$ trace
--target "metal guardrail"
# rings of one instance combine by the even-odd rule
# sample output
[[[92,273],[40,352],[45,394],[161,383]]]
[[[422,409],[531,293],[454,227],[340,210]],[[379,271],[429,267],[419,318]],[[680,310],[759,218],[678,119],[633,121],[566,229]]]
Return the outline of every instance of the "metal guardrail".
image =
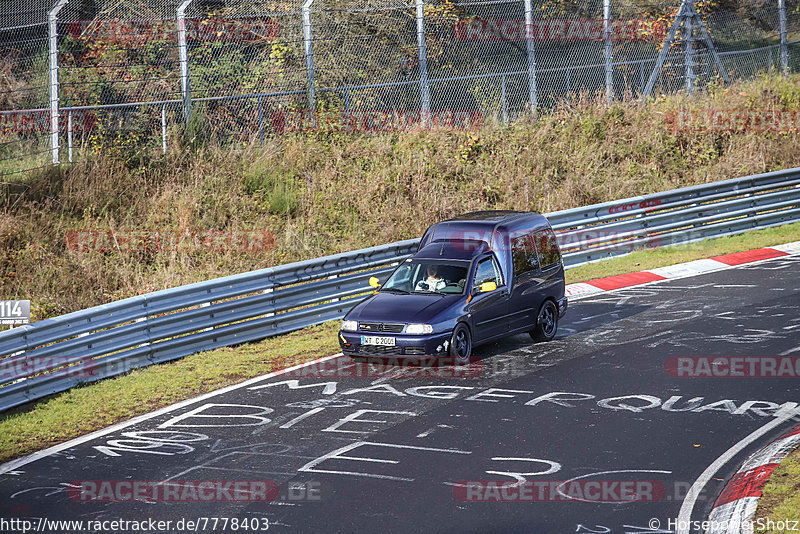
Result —
[[[135,368],[176,359],[193,353],[269,337],[342,317],[370,289],[368,277],[388,275],[393,265],[416,251],[418,238],[212,280],[146,294],[41,321],[0,333],[0,411],[85,383],[120,374]],[[800,167],[555,212],[547,215],[560,241],[566,268],[629,253],[636,248],[681,244],[800,220]]]
[[[628,253],[638,248],[686,244],[709,238],[740,233],[756,228],[764,228],[800,220],[800,167],[683,188],[551,213],[548,218],[558,237],[567,268]]]

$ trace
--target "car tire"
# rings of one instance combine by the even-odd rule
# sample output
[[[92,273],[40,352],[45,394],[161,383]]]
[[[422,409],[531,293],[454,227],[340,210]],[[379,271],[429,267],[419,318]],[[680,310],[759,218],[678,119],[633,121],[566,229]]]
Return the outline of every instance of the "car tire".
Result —
[[[533,340],[538,342],[551,341],[556,335],[558,327],[558,310],[556,304],[551,300],[546,300],[541,306],[537,315],[537,320],[535,328],[529,332]]]
[[[455,361],[455,363],[461,364],[468,363],[471,355],[472,344],[470,331],[464,323],[459,323],[454,330],[451,336],[448,350],[450,355]]]

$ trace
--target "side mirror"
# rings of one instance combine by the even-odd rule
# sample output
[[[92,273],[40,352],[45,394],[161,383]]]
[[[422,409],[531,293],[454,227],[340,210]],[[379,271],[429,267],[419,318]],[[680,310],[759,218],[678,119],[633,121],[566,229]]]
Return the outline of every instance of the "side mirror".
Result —
[[[472,295],[476,295],[481,293],[493,291],[497,289],[497,286],[495,282],[486,282],[477,286],[473,286],[472,291]]]
[[[379,279],[376,277],[370,277],[369,280],[369,285],[375,288],[378,288],[380,285]]]
[[[495,291],[497,288],[497,284],[494,282],[486,282],[480,285],[480,291],[481,293]]]

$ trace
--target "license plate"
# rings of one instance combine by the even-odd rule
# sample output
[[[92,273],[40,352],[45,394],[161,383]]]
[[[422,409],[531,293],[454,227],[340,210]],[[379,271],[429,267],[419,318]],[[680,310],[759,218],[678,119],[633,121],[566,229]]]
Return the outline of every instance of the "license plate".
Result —
[[[395,337],[369,336],[361,336],[361,345],[366,345],[395,346]]]

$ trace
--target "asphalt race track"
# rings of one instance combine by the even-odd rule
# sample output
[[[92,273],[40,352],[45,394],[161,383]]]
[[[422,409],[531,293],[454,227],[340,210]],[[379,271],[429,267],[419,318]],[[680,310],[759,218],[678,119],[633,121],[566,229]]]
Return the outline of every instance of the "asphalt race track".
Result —
[[[800,396],[797,378],[678,378],[668,364],[676,357],[729,357],[800,356],[800,257],[794,256],[604,294],[572,303],[554,342],[536,345],[523,335],[475,350],[479,360],[468,369],[422,368],[371,372],[368,366],[340,357],[281,376],[266,377],[174,407],[0,475],[0,517],[88,520],[172,520],[169,531],[234,532],[232,518],[278,532],[529,532],[533,533],[672,532],[687,490],[716,459],[748,435],[778,418],[786,419],[745,447],[711,477],[694,505],[691,519],[704,519],[725,482],[749,453],[798,423]],[[279,498],[237,501],[224,492],[209,502],[186,502],[191,496],[134,501],[115,493],[119,501],[83,502],[85,488],[101,488],[102,481],[169,481],[213,481],[274,481]],[[503,495],[494,482],[512,482]],[[194,530],[185,524],[200,519]],[[522,498],[523,486],[533,493]],[[633,497],[621,488],[635,488]]]

